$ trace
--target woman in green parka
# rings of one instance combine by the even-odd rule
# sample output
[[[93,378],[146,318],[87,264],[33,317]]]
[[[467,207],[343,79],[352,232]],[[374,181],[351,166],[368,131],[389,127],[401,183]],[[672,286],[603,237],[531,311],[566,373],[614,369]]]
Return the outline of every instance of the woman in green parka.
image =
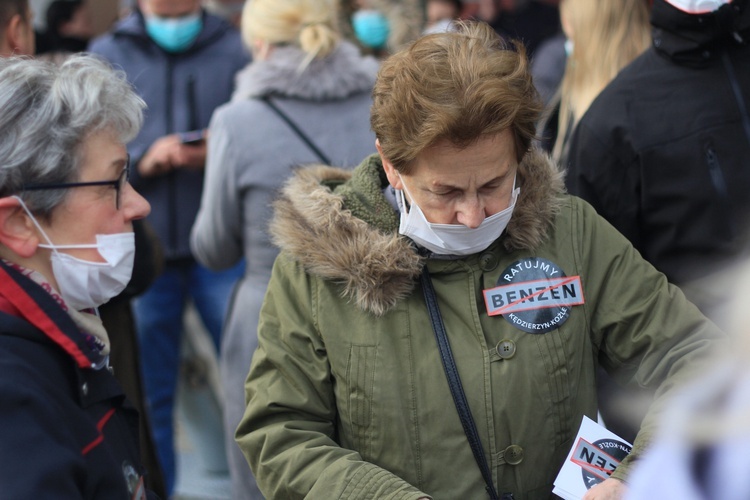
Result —
[[[258,328],[259,343],[246,384],[247,410],[235,436],[267,498],[522,499],[550,498],[555,478],[572,444],[584,415],[596,420],[595,370],[600,364],[621,382],[651,388],[662,402],[675,382],[688,377],[722,334],[621,236],[582,200],[564,194],[561,174],[547,157],[529,147],[541,106],[533,86],[522,45],[506,45],[486,24],[467,24],[458,32],[426,36],[383,62],[375,88],[371,119],[379,153],[364,160],[354,172],[319,166],[302,169],[287,184],[278,202],[271,230],[282,251],[275,264]],[[647,417],[632,452],[612,474],[587,492],[586,499],[622,497],[629,468],[647,443],[653,426]],[[468,411],[460,413],[453,399],[427,301],[437,305],[455,366]],[[472,421],[476,434],[464,432]]]

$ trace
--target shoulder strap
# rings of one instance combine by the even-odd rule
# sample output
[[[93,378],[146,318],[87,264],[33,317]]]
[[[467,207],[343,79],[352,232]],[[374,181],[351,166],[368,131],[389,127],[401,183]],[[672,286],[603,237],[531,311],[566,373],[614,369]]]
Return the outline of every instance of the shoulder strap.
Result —
[[[308,136],[304,134],[300,128],[293,122],[289,116],[282,112],[280,108],[276,104],[272,102],[269,96],[264,96],[260,99],[267,104],[297,135],[319,158],[325,165],[331,165],[331,163],[327,156],[311,141]]]
[[[421,282],[425,299],[436,338],[446,376],[450,387],[451,393],[463,427],[476,461],[486,484],[486,489],[491,500],[497,500],[498,496],[494,487],[489,467],[486,461],[482,446],[460,379],[442,319],[434,289],[426,266],[424,266],[421,276]]]

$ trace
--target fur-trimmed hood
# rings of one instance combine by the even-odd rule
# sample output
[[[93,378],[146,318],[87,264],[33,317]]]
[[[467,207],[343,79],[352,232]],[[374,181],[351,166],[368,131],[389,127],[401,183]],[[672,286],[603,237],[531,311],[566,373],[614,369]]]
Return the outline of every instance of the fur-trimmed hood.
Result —
[[[275,47],[269,59],[262,61],[254,61],[236,75],[236,91],[231,99],[238,100],[273,95],[316,101],[342,99],[361,92],[371,92],[380,64],[373,57],[361,55],[358,48],[348,41],[342,40],[334,51],[326,57],[314,59],[304,66],[308,54],[293,45]]]
[[[287,182],[275,204],[275,214],[269,228],[275,244],[302,264],[309,273],[342,284],[344,295],[356,302],[359,307],[378,316],[382,315],[411,292],[425,261],[411,241],[398,233],[399,216],[382,192],[388,183],[378,155],[371,155],[354,172],[321,165],[302,168]],[[512,217],[502,238],[503,244],[508,251],[519,250],[533,251],[544,242],[560,206],[559,198],[564,191],[562,174],[546,154],[536,150],[528,153],[519,167],[518,178],[521,191]]]

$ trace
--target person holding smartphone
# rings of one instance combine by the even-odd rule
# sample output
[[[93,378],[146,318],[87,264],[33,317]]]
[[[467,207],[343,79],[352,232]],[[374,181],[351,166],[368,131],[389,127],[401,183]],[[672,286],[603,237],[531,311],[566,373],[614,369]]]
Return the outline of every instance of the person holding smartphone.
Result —
[[[189,248],[189,233],[197,213],[202,190],[207,142],[185,132],[206,130],[214,109],[229,100],[234,84],[234,75],[250,60],[238,33],[229,23],[204,11],[199,0],[139,0],[137,9],[114,27],[113,31],[93,41],[89,50],[105,58],[114,65],[123,69],[149,107],[143,130],[127,147],[133,162],[132,182],[153,206],[149,221],[159,238],[165,257],[164,271],[146,292],[133,303],[141,346],[144,381],[156,441],[170,495],[176,478],[173,417],[185,307],[189,300],[194,304],[217,349],[223,325],[223,319],[232,287],[241,274],[242,264],[222,272],[210,271],[195,261]]]

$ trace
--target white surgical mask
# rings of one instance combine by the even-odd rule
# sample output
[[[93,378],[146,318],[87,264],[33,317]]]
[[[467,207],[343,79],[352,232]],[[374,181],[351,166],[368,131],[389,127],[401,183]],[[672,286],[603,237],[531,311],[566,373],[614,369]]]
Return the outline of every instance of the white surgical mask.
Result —
[[[96,234],[96,244],[54,245],[21,199],[17,198],[48,244],[40,244],[40,248],[48,248],[53,250],[51,257],[52,271],[66,305],[77,310],[95,308],[105,303],[122,292],[130,280],[133,268],[135,252],[134,232],[110,234]],[[61,249],[86,249],[95,248],[106,262],[97,262],[80,259],[57,251]]]
[[[683,11],[692,14],[700,14],[712,12],[718,9],[724,4],[728,3],[732,0],[666,0],[666,2]]]
[[[470,228],[461,224],[444,224],[432,223],[428,221],[405,186],[402,179],[403,190],[397,190],[397,196],[401,213],[399,233],[408,237],[425,248],[437,254],[444,255],[469,255],[482,251],[488,247],[502,234],[511,218],[521,188],[515,187],[515,181],[510,206],[502,211],[488,217],[476,228]],[[411,200],[411,204],[408,213],[404,196],[405,189]]]

